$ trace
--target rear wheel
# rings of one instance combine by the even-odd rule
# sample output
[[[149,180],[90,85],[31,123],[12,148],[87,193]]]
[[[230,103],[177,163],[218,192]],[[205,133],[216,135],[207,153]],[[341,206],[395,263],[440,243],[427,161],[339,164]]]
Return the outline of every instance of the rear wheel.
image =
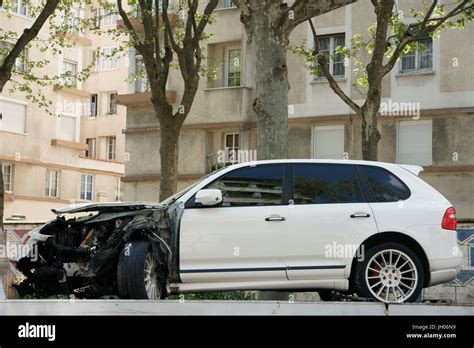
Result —
[[[415,302],[421,293],[424,281],[423,268],[420,260],[418,256],[408,248],[403,245],[390,242],[375,246],[368,250],[363,261],[360,261],[356,264],[355,277],[354,281],[357,294],[362,297],[373,298],[383,302]]]
[[[148,241],[134,241],[125,245],[120,255],[117,270],[117,279],[118,291],[121,298],[144,299],[160,299],[163,294],[163,289],[164,279],[162,270],[160,269],[158,260],[155,257],[151,245]]]

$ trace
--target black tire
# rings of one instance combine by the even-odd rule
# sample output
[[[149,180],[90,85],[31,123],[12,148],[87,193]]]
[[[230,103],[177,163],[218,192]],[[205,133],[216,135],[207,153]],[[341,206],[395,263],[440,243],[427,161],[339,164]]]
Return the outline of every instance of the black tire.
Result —
[[[117,285],[119,296],[122,298],[139,299],[151,299],[146,290],[145,279],[145,266],[147,259],[153,258],[158,266],[158,262],[153,255],[151,244],[147,241],[134,241],[125,245],[120,254],[117,269]],[[156,284],[158,299],[163,296],[163,281],[162,272],[157,268],[153,278],[156,279]]]
[[[411,259],[416,270],[417,276],[417,280],[414,280],[412,285],[413,291],[403,302],[415,302],[419,297],[423,288],[424,280],[423,266],[418,255],[409,248],[401,244],[394,242],[387,242],[372,247],[365,252],[364,259],[356,263],[353,281],[355,290],[358,296],[366,298],[373,298],[380,301],[384,301],[382,299],[378,299],[370,290],[365,277],[365,272],[372,257],[383,250],[395,250],[403,253]],[[374,282],[378,282],[379,280],[375,278]],[[398,287],[405,289],[402,285]],[[405,290],[408,294],[410,290]],[[402,263],[398,263],[400,266]]]

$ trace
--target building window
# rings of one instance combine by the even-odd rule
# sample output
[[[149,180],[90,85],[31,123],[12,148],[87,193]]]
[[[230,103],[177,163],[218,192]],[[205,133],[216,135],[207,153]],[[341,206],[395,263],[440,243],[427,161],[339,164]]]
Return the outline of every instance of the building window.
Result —
[[[140,55],[136,55],[135,58],[135,74],[136,78],[135,83],[135,92],[137,93],[141,93],[146,92],[150,90],[150,85],[147,76],[142,56]]]
[[[59,172],[60,171],[47,169],[46,172],[46,181],[45,192],[45,196],[50,197],[58,197],[58,188],[59,176]]]
[[[121,179],[117,179],[116,193],[115,197],[117,202],[123,202],[123,185],[121,181]]]
[[[343,159],[344,153],[344,125],[336,125],[334,126],[319,126],[313,128],[313,158],[320,159]]]
[[[91,175],[85,174],[81,174],[80,191],[80,199],[83,200],[92,200],[93,196],[93,176]]]
[[[237,133],[226,133],[225,136],[225,148],[226,160],[226,164],[233,164],[238,162],[239,139],[239,134]]]
[[[226,51],[226,79],[225,77],[226,86],[228,87],[241,86],[241,48],[227,48]]]
[[[407,72],[428,70],[432,70],[433,64],[433,59],[432,38],[420,40],[416,44],[416,50],[414,50],[402,55],[401,60],[400,72]]]
[[[25,48],[22,53],[15,61],[15,71],[18,73],[24,73],[27,71],[28,63],[28,50],[29,49]]]
[[[8,98],[9,99],[0,97],[0,107],[2,118],[0,124],[0,130],[5,131],[24,134],[26,130],[26,103]]]
[[[63,60],[63,81],[64,85],[71,87],[76,87],[77,85],[77,81],[76,77],[77,73],[77,62],[72,61],[68,60]]]
[[[236,8],[236,6],[233,2],[232,0],[219,0],[216,9],[232,8]]]
[[[116,4],[114,8],[103,9],[105,8],[100,9],[100,19],[101,17],[100,25],[104,27],[115,26],[117,21],[118,13],[118,8]]]
[[[114,136],[109,136],[111,137],[107,137],[107,147],[108,151],[107,152],[107,159],[110,160],[115,160],[116,158],[116,137]]]
[[[96,49],[89,51],[89,57],[91,69],[91,73],[97,73],[99,69],[98,70],[98,66],[100,58],[100,51]]]
[[[85,153],[85,156],[88,158],[95,158],[96,156],[96,139],[94,138],[87,138],[86,141],[87,149]]]
[[[60,116],[60,132],[59,139],[74,142],[76,138],[76,117],[74,116],[68,115],[64,115],[64,114]]]
[[[339,34],[337,35],[323,36],[318,39],[319,51],[319,55],[325,56],[329,70],[330,74],[335,77],[345,77],[344,57],[340,54],[336,54],[336,50],[338,46],[345,46],[345,34]],[[323,72],[318,71],[315,78],[324,78]]]
[[[81,26],[81,22],[78,10],[74,8],[70,8],[65,15],[65,21],[66,29],[67,33],[75,35],[79,35],[80,33],[79,29]]]
[[[26,0],[12,0],[8,2],[6,2],[0,6],[0,8],[2,8],[6,9],[12,13],[18,14],[23,16],[27,16],[28,15],[28,11],[26,5],[29,2]]]
[[[105,48],[101,49],[100,57],[101,59],[101,70],[113,70],[118,68],[118,60],[116,56],[115,55],[115,51],[116,47],[107,47],[109,48]]]
[[[117,94],[116,92],[115,92],[108,93],[107,97],[108,102],[107,107],[107,114],[116,114],[117,112],[117,102],[116,100]]]
[[[90,99],[90,106],[89,117],[97,117],[98,111],[98,95],[96,94],[91,94]]]
[[[13,165],[11,164],[4,164],[6,163],[2,164],[2,168],[4,187],[4,192],[11,193],[13,192]]]
[[[412,121],[400,121],[398,127],[398,163],[405,164],[412,164],[424,166],[432,164],[432,120],[414,120]]]

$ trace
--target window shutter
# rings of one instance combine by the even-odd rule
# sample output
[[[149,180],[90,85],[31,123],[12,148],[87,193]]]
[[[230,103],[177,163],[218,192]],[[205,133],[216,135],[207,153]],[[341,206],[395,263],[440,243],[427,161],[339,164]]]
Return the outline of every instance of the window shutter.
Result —
[[[432,165],[432,120],[427,121],[402,121],[399,123],[398,142],[398,147],[399,153],[398,158],[398,162],[404,164],[427,165]]]
[[[75,140],[76,122],[76,118],[71,116],[61,115],[60,121],[61,123],[61,128],[60,139],[74,142]]]
[[[322,126],[320,127],[315,127],[313,135],[313,154],[314,158],[319,159],[343,159],[344,147],[344,126]]]
[[[26,105],[12,102],[4,100],[0,100],[0,108],[2,115],[1,129],[5,131],[13,132],[18,133],[25,133],[26,113]]]

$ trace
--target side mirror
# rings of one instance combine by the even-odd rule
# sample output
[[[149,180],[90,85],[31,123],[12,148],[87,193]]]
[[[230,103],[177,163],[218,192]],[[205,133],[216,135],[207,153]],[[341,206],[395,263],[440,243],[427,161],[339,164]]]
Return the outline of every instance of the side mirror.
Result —
[[[197,192],[195,198],[195,203],[198,203],[204,206],[214,206],[221,203],[222,201],[222,194],[221,190],[217,189],[202,189]]]

